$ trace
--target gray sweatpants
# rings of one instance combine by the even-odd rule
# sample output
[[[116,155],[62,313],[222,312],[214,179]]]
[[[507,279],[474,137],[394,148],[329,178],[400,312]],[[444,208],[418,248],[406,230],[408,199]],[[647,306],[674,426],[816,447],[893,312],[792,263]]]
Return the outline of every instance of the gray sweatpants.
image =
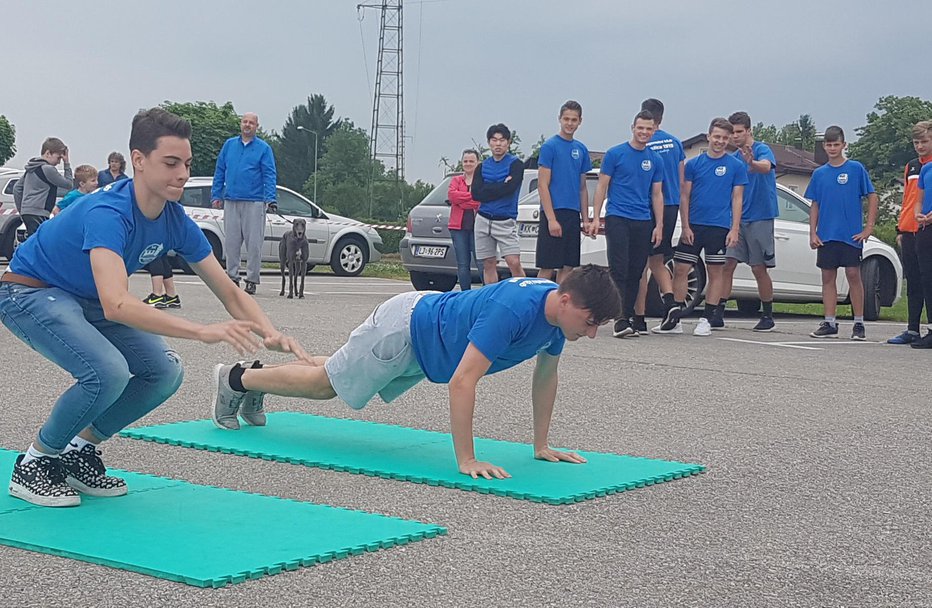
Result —
[[[260,201],[246,201],[224,200],[224,221],[226,264],[227,274],[234,280],[238,280],[242,248],[245,243],[247,261],[246,280],[256,284],[260,283],[260,274],[262,253],[266,223],[265,203]]]

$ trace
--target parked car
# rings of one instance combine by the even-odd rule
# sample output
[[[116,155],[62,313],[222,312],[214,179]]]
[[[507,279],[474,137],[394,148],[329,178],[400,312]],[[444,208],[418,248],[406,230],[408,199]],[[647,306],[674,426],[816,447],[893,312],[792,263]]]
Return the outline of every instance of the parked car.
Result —
[[[779,216],[775,221],[775,239],[777,266],[770,271],[774,289],[774,301],[788,303],[821,303],[821,272],[816,266],[816,252],[809,247],[809,201],[782,185],[777,183]],[[865,288],[865,319],[878,320],[882,306],[891,306],[899,300],[902,286],[902,268],[897,252],[874,236],[864,244],[861,269]],[[521,201],[518,218],[522,266],[528,269],[534,268],[536,241],[540,218],[539,195],[535,192]],[[740,263],[735,273],[731,298],[736,300],[739,311],[755,313],[760,308],[756,282],[748,266]],[[581,263],[608,266],[604,233],[601,229],[596,239],[582,237]],[[687,306],[690,310],[702,301],[706,280],[705,266],[699,262],[690,275]],[[661,316],[664,310],[656,282],[651,278],[646,313],[651,316]],[[849,288],[843,272],[838,274],[838,302],[847,302]],[[598,174],[594,171],[587,176],[590,193],[594,192]],[[679,239],[680,227],[678,222],[674,235],[674,243]],[[672,260],[667,260],[667,266],[672,274]],[[601,213],[603,229],[605,207]]]
[[[0,168],[0,256],[9,260],[12,256],[16,246],[18,237],[17,230],[22,226],[22,222],[15,208],[13,196],[13,190],[16,183],[22,176],[24,172],[22,169],[6,168]],[[24,229],[19,237],[19,243],[26,237]],[[59,194],[64,194],[63,190],[59,188]]]
[[[382,240],[376,230],[355,220],[327,213],[299,194],[282,186],[277,186],[278,213],[268,213],[261,261],[279,263],[278,248],[283,234],[291,228],[291,222],[298,217],[307,221],[306,234],[309,245],[308,272],[317,264],[329,264],[335,274],[346,276],[358,276],[368,263],[381,259]],[[181,201],[187,215],[201,228],[212,247],[215,255],[222,263],[225,259],[223,209],[212,209],[210,193],[213,178],[207,177],[193,177],[186,183]],[[175,267],[183,272],[190,273],[194,272],[184,259],[170,252]]]
[[[409,273],[412,284],[418,290],[451,291],[457,283],[457,267],[448,226],[450,211],[450,203],[447,196],[451,180],[454,174],[450,174],[442,181],[416,206],[410,211],[407,219],[406,232],[400,241],[399,250],[403,266]],[[520,196],[524,196],[537,189],[537,170],[525,170]],[[478,282],[480,275],[479,268],[474,268],[473,279]]]

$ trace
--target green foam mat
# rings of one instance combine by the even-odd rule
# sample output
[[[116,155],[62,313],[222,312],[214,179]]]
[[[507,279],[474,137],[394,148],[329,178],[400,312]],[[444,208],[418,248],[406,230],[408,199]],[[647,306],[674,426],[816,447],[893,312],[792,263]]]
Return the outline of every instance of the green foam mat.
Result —
[[[445,534],[444,528],[413,521],[268,496],[194,484],[137,473],[110,470],[127,481],[130,493],[120,498],[98,498],[83,496],[81,506],[65,508],[39,507],[7,495],[0,496],[0,544],[122,569],[201,587],[218,587],[306,566]],[[16,453],[0,449],[0,469],[10,474]]]
[[[237,431],[217,429],[210,420],[180,422],[125,430],[122,435],[136,439],[349,472],[554,504],[577,502],[700,473],[705,468],[700,465],[622,455],[579,451],[589,461],[585,464],[553,463],[535,460],[531,445],[488,439],[476,439],[477,459],[491,462],[507,470],[513,478],[502,480],[473,479],[457,472],[450,434],[357,420],[339,419],[299,413],[281,412],[268,415],[268,427],[245,426]]]

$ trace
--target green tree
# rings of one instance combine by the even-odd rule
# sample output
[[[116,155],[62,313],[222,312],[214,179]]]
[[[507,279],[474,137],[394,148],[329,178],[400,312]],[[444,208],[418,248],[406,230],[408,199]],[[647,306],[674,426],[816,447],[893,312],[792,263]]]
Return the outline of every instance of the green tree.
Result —
[[[758,141],[770,143],[779,143],[778,138],[779,132],[777,128],[774,124],[767,125],[765,126],[763,122],[759,122],[752,127],[752,134],[755,140]]]
[[[882,196],[899,189],[905,164],[916,156],[912,143],[911,131],[915,123],[932,117],[932,102],[916,97],[885,96],[881,98],[875,106],[875,110],[867,115],[867,124],[854,130],[859,140],[849,145],[849,156],[863,163],[868,170],[875,187]]]
[[[178,102],[164,101],[161,107],[188,120],[192,126],[191,142],[193,157],[191,176],[213,176],[217,158],[224,141],[240,132],[240,117],[235,111],[231,101],[219,106],[213,102]]]
[[[15,138],[15,127],[4,115],[0,115],[0,167],[16,154]]]
[[[318,190],[319,204],[325,208],[338,214],[357,218],[367,216],[369,207],[368,188],[370,176],[374,173],[376,178],[380,178],[384,172],[381,163],[377,163],[374,168],[369,153],[368,136],[364,130],[357,128],[350,122],[345,122],[328,137],[319,165],[318,174]],[[303,188],[305,195],[310,195],[313,190],[313,177],[309,177]]]
[[[546,137],[542,134],[541,134],[537,142],[532,145],[531,152],[528,159],[535,159],[539,158],[540,154],[540,149],[546,141]]]
[[[295,190],[300,190],[314,172],[324,152],[327,139],[341,126],[343,120],[339,118],[334,119],[334,107],[327,104],[323,95],[315,94],[308,97],[307,103],[295,106],[287,119],[277,140],[275,147],[279,183]],[[315,143],[316,132],[317,156],[314,155]],[[306,130],[298,130],[299,126]]]
[[[815,139],[817,128],[810,114],[802,114],[796,122],[797,129],[800,140],[801,148],[808,151],[814,151],[815,143]]]

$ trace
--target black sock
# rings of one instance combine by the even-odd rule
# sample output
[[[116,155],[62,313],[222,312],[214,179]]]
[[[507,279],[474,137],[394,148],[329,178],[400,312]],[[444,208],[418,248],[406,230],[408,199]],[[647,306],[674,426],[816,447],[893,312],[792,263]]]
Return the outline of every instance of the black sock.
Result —
[[[663,293],[662,296],[662,300],[665,306],[670,307],[676,304],[672,293]]]
[[[634,322],[637,324],[641,324],[645,323],[645,316],[643,315],[637,315],[637,313],[634,317]]]
[[[769,317],[773,316],[773,301],[762,301],[763,309],[763,315]]]
[[[242,377],[245,370],[238,362],[231,370],[230,372],[228,381],[231,388],[235,391],[245,393],[247,391],[242,384]]]
[[[720,315],[723,316],[725,311],[726,303],[727,302],[723,301],[719,303],[718,308]]]

